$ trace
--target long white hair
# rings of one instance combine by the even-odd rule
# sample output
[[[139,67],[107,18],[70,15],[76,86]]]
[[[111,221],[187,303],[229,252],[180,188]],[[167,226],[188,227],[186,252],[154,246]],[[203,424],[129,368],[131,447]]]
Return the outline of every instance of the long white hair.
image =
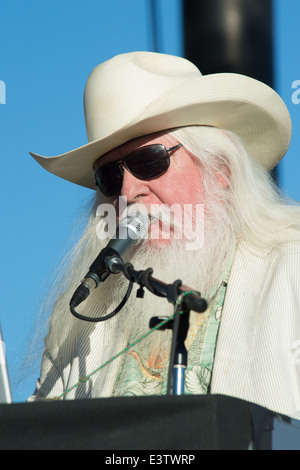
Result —
[[[207,185],[205,189],[208,195],[212,189],[210,185],[218,172],[228,183],[226,194],[228,204],[237,230],[236,235],[238,239],[249,241],[255,245],[269,248],[281,242],[282,232],[288,228],[300,228],[300,208],[298,203],[290,201],[288,197],[282,194],[269,172],[264,169],[254,156],[248,155],[242,143],[238,137],[230,132],[211,127],[191,126],[174,130],[170,133],[192,153],[199,158],[201,170],[204,174],[203,183]]]

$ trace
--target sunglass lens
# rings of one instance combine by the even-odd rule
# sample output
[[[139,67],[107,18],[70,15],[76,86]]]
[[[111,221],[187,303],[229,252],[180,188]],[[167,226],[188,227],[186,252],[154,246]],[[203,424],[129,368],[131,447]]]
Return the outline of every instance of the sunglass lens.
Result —
[[[149,180],[159,176],[166,172],[170,164],[170,159],[167,149],[161,144],[154,144],[137,149],[134,151],[124,159],[124,165],[132,174],[135,177],[142,180]],[[123,182],[123,170],[118,163],[101,166],[96,172],[96,182],[100,190],[107,198],[115,195],[121,191]]]
[[[104,166],[99,168],[96,172],[96,181],[101,191],[106,197],[110,197],[116,195],[121,191],[123,179],[123,173],[119,165],[110,165]]]
[[[170,162],[168,154],[165,147],[159,144],[154,144],[156,145],[151,145],[137,149],[131,153],[129,157],[126,160],[126,165],[130,172],[136,177],[143,180],[149,180],[162,174],[168,169]]]

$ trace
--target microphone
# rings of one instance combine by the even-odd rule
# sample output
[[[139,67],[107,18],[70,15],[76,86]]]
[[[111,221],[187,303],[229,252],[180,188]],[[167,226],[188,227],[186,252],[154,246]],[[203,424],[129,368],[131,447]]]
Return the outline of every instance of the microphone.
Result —
[[[114,259],[118,262],[123,263],[122,256],[134,245],[138,244],[142,238],[146,236],[148,232],[150,224],[149,218],[146,214],[139,212],[138,215],[128,215],[122,219],[117,228],[115,237],[109,241],[108,245],[103,249],[101,251],[90,267],[88,272],[74,293],[69,305],[74,308],[84,301],[90,293],[91,289],[96,288],[100,282],[104,282],[109,275],[113,272],[111,265],[111,260]]]

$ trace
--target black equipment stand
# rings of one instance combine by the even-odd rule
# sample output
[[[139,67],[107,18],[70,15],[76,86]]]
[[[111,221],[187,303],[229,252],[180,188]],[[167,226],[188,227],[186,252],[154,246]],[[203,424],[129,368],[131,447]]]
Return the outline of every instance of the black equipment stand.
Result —
[[[130,397],[49,402],[23,403],[0,405],[0,450],[105,450],[104,457],[113,455],[109,450],[127,451],[125,455],[134,455],[133,450],[151,450],[155,458],[167,453],[159,451],[173,451],[178,456],[192,453],[196,458],[189,463],[199,464],[204,460],[197,455],[196,450],[226,450],[271,449],[272,413],[265,409],[241,400],[221,395],[211,395],[199,396]],[[143,459],[150,464],[148,455],[143,453]],[[114,455],[124,455],[120,452]]]

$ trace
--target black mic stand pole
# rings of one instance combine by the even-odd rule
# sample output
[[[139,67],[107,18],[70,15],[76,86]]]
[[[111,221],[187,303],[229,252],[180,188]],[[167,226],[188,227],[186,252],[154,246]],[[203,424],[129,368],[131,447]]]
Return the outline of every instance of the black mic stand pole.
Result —
[[[173,339],[171,351],[170,364],[168,378],[168,383],[167,394],[171,394],[171,387],[173,395],[184,395],[184,388],[185,370],[187,366],[187,362],[188,354],[185,345],[185,341],[189,327],[189,310],[182,310],[176,309],[173,320],[164,323],[167,317],[155,317],[151,318],[149,326],[152,328],[157,327],[162,323],[159,329],[164,330],[169,329],[173,329]]]

